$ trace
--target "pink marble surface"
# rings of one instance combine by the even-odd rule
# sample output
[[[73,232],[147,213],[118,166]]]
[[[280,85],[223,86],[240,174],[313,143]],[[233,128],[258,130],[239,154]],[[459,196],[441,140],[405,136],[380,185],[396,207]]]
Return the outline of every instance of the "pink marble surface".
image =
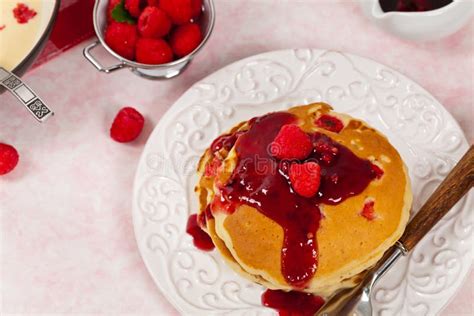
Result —
[[[254,0],[250,1],[216,0],[217,18],[215,31],[204,50],[186,72],[175,80],[154,82],[138,78],[126,70],[109,75],[99,73],[82,58],[82,45],[27,74],[25,78],[56,111],[56,116],[44,125],[37,124],[9,94],[0,95],[0,141],[14,145],[22,156],[16,171],[0,179],[1,245],[1,313],[72,313],[173,315],[177,313],[158,291],[147,272],[138,252],[133,233],[131,214],[131,196],[134,173],[143,146],[153,127],[177,98],[196,81],[231,62],[258,53],[282,48],[310,47],[342,50],[366,56],[391,66],[417,81],[441,101],[461,125],[469,141],[473,141],[473,126],[474,20],[455,36],[433,43],[419,44],[402,41],[379,30],[364,18],[355,2],[327,0],[287,1]],[[145,115],[147,120],[145,131],[134,144],[118,144],[108,137],[108,128],[117,110],[125,105],[133,105]],[[442,315],[473,315],[474,290],[472,272],[458,293]]]

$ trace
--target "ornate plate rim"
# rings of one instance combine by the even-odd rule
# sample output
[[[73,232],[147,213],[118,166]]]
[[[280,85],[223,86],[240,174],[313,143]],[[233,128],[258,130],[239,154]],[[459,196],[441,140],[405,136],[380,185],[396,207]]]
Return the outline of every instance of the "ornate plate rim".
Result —
[[[233,62],[219,69],[193,84],[171,105],[154,128],[147,141],[138,162],[133,186],[132,213],[135,239],[141,256],[144,262],[146,267],[154,282],[166,299],[182,314],[189,314],[189,311],[184,310],[174,296],[170,294],[155,274],[144,252],[140,243],[139,234],[140,234],[137,216],[138,211],[137,207],[140,173],[140,166],[145,164],[147,153],[150,151],[152,144],[151,140],[159,136],[159,129],[172,115],[172,113],[186,108],[186,104],[183,102],[187,93],[200,83],[204,83],[210,79],[241,63],[243,64],[250,61],[270,56],[274,54],[296,51],[300,49],[282,49],[283,50],[270,51],[247,57]],[[349,53],[330,50],[318,49],[301,49],[302,50],[308,50],[316,54],[321,54],[330,52],[339,53],[348,57],[362,60],[382,66],[395,73],[400,75],[405,79],[414,84],[423,92],[440,104],[435,97],[416,82],[399,71],[378,62],[370,58]],[[470,266],[465,274],[461,278],[459,284],[455,289],[452,294],[436,313],[438,313],[444,310],[447,305],[451,302],[462,286],[466,281],[472,266],[473,258],[471,258]],[[445,108],[441,105],[438,110],[449,119],[454,128],[460,131],[462,138],[461,142],[467,143],[466,138],[459,124]],[[469,199],[474,195],[470,192]],[[471,249],[473,244],[471,239]]]

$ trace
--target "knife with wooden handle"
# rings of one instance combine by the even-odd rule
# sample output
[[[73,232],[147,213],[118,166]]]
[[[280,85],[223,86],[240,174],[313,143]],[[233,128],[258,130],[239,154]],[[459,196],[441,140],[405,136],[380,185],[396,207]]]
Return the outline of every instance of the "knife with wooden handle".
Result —
[[[328,300],[316,314],[317,315],[338,316],[359,314],[370,316],[372,309],[370,303],[370,291],[375,283],[397,260],[401,255],[405,255],[416,246],[419,241],[426,235],[473,186],[474,182],[474,146],[471,146],[465,154],[417,213],[407,226],[404,233],[397,243],[384,253],[383,257],[370,269],[365,271],[360,275],[361,281],[353,288],[341,290]]]

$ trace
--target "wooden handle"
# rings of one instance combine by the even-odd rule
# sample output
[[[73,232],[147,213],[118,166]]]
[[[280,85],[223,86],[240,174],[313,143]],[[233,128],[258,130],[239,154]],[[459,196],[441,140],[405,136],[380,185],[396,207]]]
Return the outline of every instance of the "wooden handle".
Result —
[[[471,146],[470,148],[448,175],[418,212],[408,225],[403,235],[400,240],[408,251],[412,249],[428,232],[469,190],[473,186],[474,178],[474,146]]]

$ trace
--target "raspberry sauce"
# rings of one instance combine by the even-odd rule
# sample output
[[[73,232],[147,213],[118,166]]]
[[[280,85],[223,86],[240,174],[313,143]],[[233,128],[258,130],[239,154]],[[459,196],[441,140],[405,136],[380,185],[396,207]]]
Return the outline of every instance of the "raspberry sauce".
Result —
[[[188,219],[186,230],[187,233],[192,236],[194,245],[200,250],[209,251],[214,249],[214,245],[209,235],[204,231],[203,231],[198,222],[197,214],[192,214]]]
[[[37,15],[37,13],[35,10],[31,9],[26,5],[22,3],[18,3],[16,7],[13,10],[13,14],[15,18],[19,24],[24,24],[26,23]]]
[[[222,135],[215,139],[211,145],[210,150],[214,153],[222,149],[230,150],[233,146],[237,139],[242,133],[243,132],[236,132],[238,133],[228,134]]]
[[[228,183],[221,188],[221,198],[233,207],[224,208],[231,213],[237,205],[245,204],[255,208],[260,212],[278,223],[284,229],[284,239],[281,259],[282,273],[288,283],[297,289],[303,289],[316,271],[318,258],[316,235],[321,217],[319,204],[337,204],[349,197],[358,194],[363,191],[376,176],[369,161],[358,158],[347,148],[333,141],[328,137],[319,133],[310,135],[315,146],[313,153],[303,161],[317,161],[321,167],[321,182],[318,194],[311,198],[305,198],[295,193],[292,189],[289,180],[288,172],[290,161],[277,161],[269,152],[269,146],[283,125],[296,122],[296,118],[293,114],[285,112],[276,112],[258,118],[253,121],[249,130],[238,137],[234,147],[239,159],[236,167]]]
[[[267,289],[262,296],[262,304],[267,307],[277,310],[280,316],[312,316],[321,308],[324,303],[324,298],[307,293],[290,291],[292,292],[287,292],[279,290],[271,290]]]
[[[408,12],[420,12],[434,10],[438,9],[447,5],[453,2],[452,0],[380,0],[381,9],[385,12],[395,11]]]
[[[344,124],[343,123],[340,119],[329,115],[325,114],[321,116],[315,121],[315,124],[319,127],[326,129],[333,132],[338,133],[344,128]]]

